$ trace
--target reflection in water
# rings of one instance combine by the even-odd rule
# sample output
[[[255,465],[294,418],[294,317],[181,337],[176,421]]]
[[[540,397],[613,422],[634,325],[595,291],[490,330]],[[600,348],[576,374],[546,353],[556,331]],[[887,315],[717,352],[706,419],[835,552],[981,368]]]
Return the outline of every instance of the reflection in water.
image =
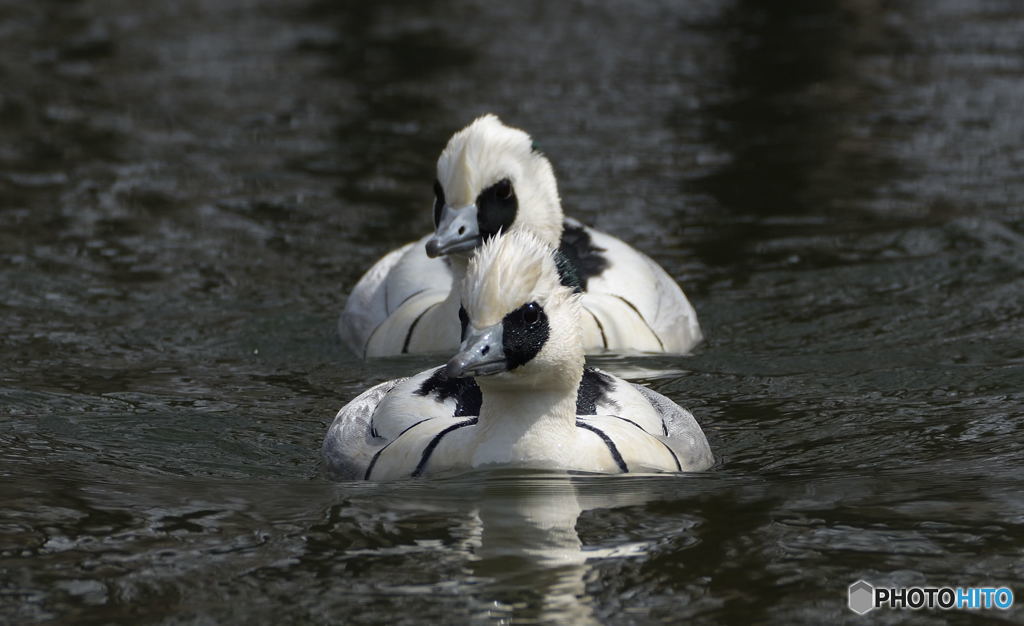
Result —
[[[311,482],[265,483],[257,496],[253,486],[240,498],[236,482],[158,478],[142,482],[114,469],[101,481],[82,482],[61,474],[70,468],[38,468],[0,486],[7,513],[0,527],[0,566],[17,575],[1,584],[5,594],[22,598],[18,622],[35,621],[66,602],[98,607],[145,602],[144,616],[155,617],[196,612],[234,622],[224,586],[251,589],[246,614],[294,620],[293,596],[301,588],[312,621],[344,621],[357,607],[384,620],[388,597],[398,601],[405,615],[420,614],[427,620],[484,618],[547,623],[595,623],[600,619],[590,583],[600,579],[594,563],[650,558],[646,550],[655,545],[642,538],[628,539],[642,510],[612,514],[617,509],[661,501],[700,482],[677,476],[588,477],[546,472],[480,472],[443,480],[380,484]],[[612,519],[584,545],[576,528],[581,516],[590,511]],[[690,532],[681,513],[669,525],[674,537]],[[32,568],[40,558],[49,564],[47,568]]]
[[[475,576],[490,580],[482,599],[489,605],[488,616],[558,623],[596,623],[594,599],[587,593],[586,582],[596,576],[590,565],[597,559],[646,557],[647,544],[643,542],[624,542],[609,548],[583,545],[577,530],[578,519],[583,512],[600,509],[605,512],[618,508],[636,506],[663,498],[664,494],[648,485],[645,489],[643,476],[633,475],[625,480],[605,476],[588,478],[554,473],[525,477],[514,472],[495,472],[488,475],[483,484],[477,513],[481,526],[480,539],[471,568]],[[681,477],[662,476],[659,481],[688,480]],[[653,484],[664,488],[664,481]]]
[[[593,602],[586,596],[584,580],[586,556],[576,530],[576,521],[582,510],[573,484],[568,477],[548,477],[541,479],[488,481],[484,486],[478,515],[481,524],[480,543],[471,569],[475,576],[491,581],[487,595],[494,602],[489,617],[499,617],[503,613],[518,620],[523,618],[564,623],[587,623],[593,620]],[[516,597],[533,596],[533,600],[526,603]]]
[[[589,478],[561,473],[500,470],[470,474],[459,478],[435,481],[425,490],[422,483],[396,487],[414,501],[411,510],[457,511],[448,548],[461,552],[471,576],[465,583],[473,590],[475,617],[546,623],[597,623],[593,598],[587,592],[586,584],[592,573],[590,565],[594,559],[644,557],[646,551],[644,542],[620,543],[611,548],[584,546],[576,529],[579,518],[584,511],[635,506],[664,497],[660,490],[643,488],[644,476],[632,475],[625,480],[605,476]],[[657,481],[672,480],[662,475]],[[664,488],[663,481],[652,484]]]
[[[676,356],[666,357],[662,355],[646,355],[641,358],[632,358],[615,355],[590,355],[587,360],[589,366],[596,367],[632,382],[679,378],[685,375],[686,371],[687,359]],[[683,408],[689,408],[684,403]]]

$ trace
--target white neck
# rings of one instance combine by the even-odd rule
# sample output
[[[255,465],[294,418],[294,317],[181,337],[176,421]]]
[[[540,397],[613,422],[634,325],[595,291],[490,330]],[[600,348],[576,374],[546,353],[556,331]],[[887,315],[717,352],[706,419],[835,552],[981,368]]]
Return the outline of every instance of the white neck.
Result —
[[[458,312],[461,305],[460,286],[467,270],[468,260],[454,256],[448,257],[453,278],[452,285],[445,299],[431,308],[416,325],[416,336],[418,343],[414,346],[421,351],[449,351],[458,346],[461,332]]]
[[[453,277],[452,287],[452,291],[458,294],[460,289],[461,283],[465,276],[467,271],[470,257],[457,254],[450,254],[446,259]]]
[[[575,437],[576,403],[576,389],[556,389],[538,390],[493,388],[485,383],[481,388],[483,397],[476,434],[472,462],[473,466],[495,463],[525,466],[551,466],[563,461],[566,447],[571,445]]]
[[[461,284],[467,273],[469,258],[458,255],[452,255],[447,258],[450,270],[452,274],[452,283],[448,295],[439,308],[444,316],[441,323],[450,324],[454,324],[456,329],[460,329],[458,312],[461,305]]]

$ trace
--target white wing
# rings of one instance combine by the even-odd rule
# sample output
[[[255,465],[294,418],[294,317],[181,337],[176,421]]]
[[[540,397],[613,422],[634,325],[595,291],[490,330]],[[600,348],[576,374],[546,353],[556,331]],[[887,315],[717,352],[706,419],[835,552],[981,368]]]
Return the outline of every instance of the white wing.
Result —
[[[408,476],[415,464],[407,468],[409,460],[421,453],[434,434],[451,424],[467,420],[466,411],[479,413],[479,388],[471,390],[437,376],[439,369],[434,368],[409,377],[383,382],[362,393],[339,410],[327,432],[321,449],[328,474],[331,478],[345,480],[363,480],[377,453],[398,439],[401,444],[388,452],[384,464],[373,472],[372,478]],[[410,436],[401,436],[408,431]]]
[[[602,254],[610,265],[600,274],[589,278],[582,304],[597,320],[604,331],[608,349],[630,349],[642,351],[661,351],[671,353],[687,353],[701,341],[702,335],[694,309],[677,283],[653,260],[616,238],[588,227],[584,227],[591,238],[592,245],[603,250]]]
[[[339,318],[338,325],[339,334],[343,342],[356,354],[365,357],[368,343],[375,330],[410,298],[418,294],[436,290],[446,295],[451,287],[452,275],[444,259],[432,259],[426,256],[424,245],[430,234],[416,241],[390,252],[374,264],[359,280],[348,297],[345,307]],[[438,302],[437,298],[433,298],[430,303]]]
[[[633,385],[639,393],[644,396],[663,421],[665,434],[658,436],[666,445],[670,446],[677,456],[684,471],[701,471],[710,468],[715,462],[704,432],[691,413],[660,393],[639,385]]]
[[[657,456],[643,457],[651,449],[640,445],[638,433],[630,431],[641,429],[660,442],[653,449],[663,449],[666,445],[679,461],[679,468],[684,471],[698,471],[706,469],[714,463],[709,445],[701,428],[690,412],[684,409],[668,398],[643,386],[634,384],[595,368],[585,374],[583,384],[591,387],[590,395],[595,401],[596,417],[587,416],[579,419],[592,420],[596,418],[607,417],[600,423],[618,425],[615,429],[606,432],[618,444],[615,433],[621,433],[624,438],[620,450],[628,464],[630,456],[635,461],[629,465],[646,463],[647,467],[658,467]],[[662,469],[675,470],[674,463],[661,464]]]
[[[384,397],[398,385],[407,379],[402,378],[384,382],[372,387],[355,398],[339,410],[329,428],[322,445],[322,453],[328,474],[333,478],[343,480],[362,480],[366,468],[377,451],[386,444],[386,440],[372,435],[371,422],[373,414]]]

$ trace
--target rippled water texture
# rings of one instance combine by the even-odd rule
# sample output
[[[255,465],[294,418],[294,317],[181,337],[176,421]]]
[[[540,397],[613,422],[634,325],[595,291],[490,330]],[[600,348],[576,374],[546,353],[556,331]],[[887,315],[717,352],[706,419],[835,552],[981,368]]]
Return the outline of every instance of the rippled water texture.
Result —
[[[846,587],[860,577],[879,584],[1010,586],[1024,602],[1024,205],[1024,10],[1016,0],[849,0],[644,2],[433,2],[0,0],[0,623],[397,623],[483,619],[632,623],[664,622],[821,623],[864,621],[846,610]],[[568,212],[647,251],[683,283],[701,318],[708,339],[691,358],[600,358],[596,363],[644,382],[696,413],[720,462],[710,473],[690,476],[586,477],[493,474],[392,485],[330,483],[320,474],[319,443],[336,409],[370,384],[430,366],[436,358],[357,361],[340,347],[333,326],[349,289],[372,260],[429,229],[433,163],[449,134],[486,110],[530,131],[554,163]],[[1020,608],[1008,612],[872,614],[875,619],[931,623],[1022,619]]]

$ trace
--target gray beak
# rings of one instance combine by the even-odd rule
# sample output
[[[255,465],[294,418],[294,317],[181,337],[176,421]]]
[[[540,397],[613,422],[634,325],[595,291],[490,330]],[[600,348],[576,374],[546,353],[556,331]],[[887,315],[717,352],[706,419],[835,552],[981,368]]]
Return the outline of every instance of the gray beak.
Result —
[[[444,205],[434,236],[429,239],[426,244],[426,253],[431,258],[454,253],[471,251],[479,245],[481,240],[477,218],[478,208],[474,203],[457,209]]]
[[[485,376],[507,371],[507,365],[503,349],[503,325],[499,323],[481,330],[476,330],[471,326],[467,326],[467,334],[460,347],[460,351],[447,363],[445,373],[450,378],[459,378],[469,376]]]

